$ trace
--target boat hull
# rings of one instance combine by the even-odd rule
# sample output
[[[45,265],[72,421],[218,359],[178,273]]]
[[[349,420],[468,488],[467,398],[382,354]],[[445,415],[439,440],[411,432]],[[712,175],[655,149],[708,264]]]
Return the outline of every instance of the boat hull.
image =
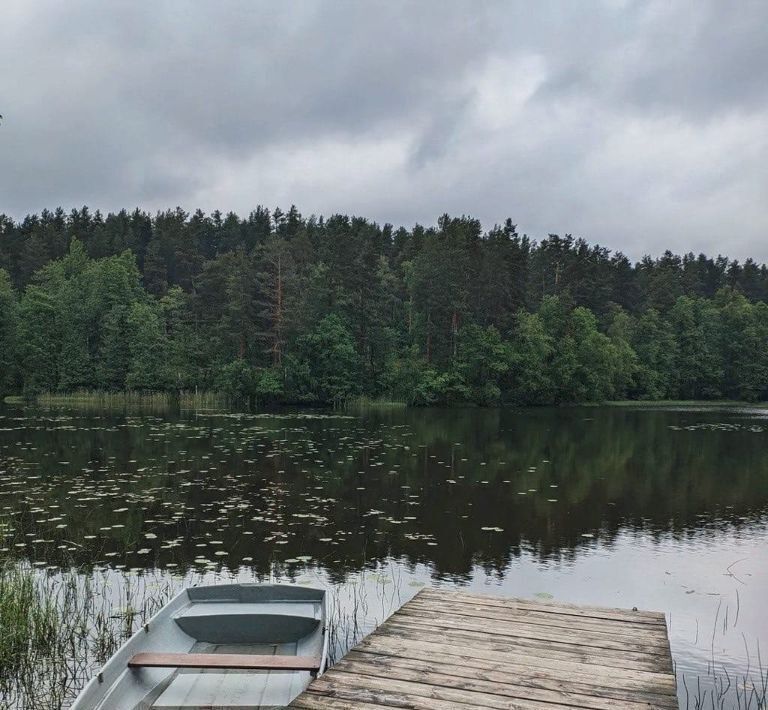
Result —
[[[181,592],[141,629],[128,640],[89,683],[72,706],[72,710],[174,710],[198,708],[244,709],[285,707],[307,686],[315,674],[324,670],[327,660],[326,603],[325,590],[287,585],[261,584],[236,584],[192,587]],[[310,664],[314,670],[285,669],[287,656],[316,660]],[[248,668],[247,656],[252,657],[259,668]],[[235,668],[230,661],[236,657],[240,659]],[[154,662],[161,656],[165,659],[160,665]],[[277,656],[285,660],[270,661]]]

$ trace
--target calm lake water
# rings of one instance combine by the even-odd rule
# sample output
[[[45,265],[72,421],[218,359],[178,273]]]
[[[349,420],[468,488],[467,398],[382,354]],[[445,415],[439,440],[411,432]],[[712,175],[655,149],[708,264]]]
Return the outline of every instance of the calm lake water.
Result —
[[[426,584],[504,595],[666,611],[682,708],[704,698],[707,707],[760,707],[751,687],[768,681],[768,410],[742,407],[592,408],[514,410],[372,410],[359,414],[312,411],[267,414],[36,409],[6,406],[0,410],[0,518],[11,522],[2,554],[27,561],[51,576],[75,563],[84,574],[176,587],[202,579],[284,579],[333,587],[337,620],[336,655]]]

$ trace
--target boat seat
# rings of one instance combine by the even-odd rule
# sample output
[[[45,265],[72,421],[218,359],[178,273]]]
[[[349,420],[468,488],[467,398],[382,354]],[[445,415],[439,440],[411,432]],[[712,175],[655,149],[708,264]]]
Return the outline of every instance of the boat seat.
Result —
[[[215,601],[207,601],[189,605],[176,614],[175,618],[210,616],[227,616],[231,615],[244,616],[260,615],[305,617],[319,620],[322,612],[322,605],[318,602],[302,602],[242,603],[238,603]]]
[[[231,653],[214,654],[184,653],[138,653],[131,658],[127,664],[129,668],[157,667],[178,668],[256,670],[274,670],[319,672],[320,667],[320,658],[307,656],[233,654]]]
[[[177,625],[188,635],[197,641],[215,644],[278,644],[294,642],[313,633],[321,621],[322,607],[318,604],[279,604],[221,603],[195,603],[183,609],[173,617]]]

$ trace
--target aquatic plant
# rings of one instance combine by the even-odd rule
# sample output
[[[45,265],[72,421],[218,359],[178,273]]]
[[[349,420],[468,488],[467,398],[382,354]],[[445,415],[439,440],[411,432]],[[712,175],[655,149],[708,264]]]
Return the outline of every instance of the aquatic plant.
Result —
[[[0,678],[19,669],[26,656],[44,651],[49,644],[55,639],[60,622],[57,608],[50,598],[43,594],[35,581],[34,573],[30,569],[4,562],[0,564],[0,656]]]
[[[54,710],[68,706],[88,680],[131,634],[170,599],[177,589],[170,580],[148,582],[142,578],[123,575],[85,574],[75,569],[57,573],[36,571],[26,566],[5,561],[0,569],[0,677],[0,710],[43,708]]]
[[[356,397],[349,398],[344,402],[343,407],[346,410],[358,413],[371,409],[402,409],[408,406],[406,401],[387,398],[372,398],[364,395]]]
[[[719,602],[714,620],[711,639],[710,656],[707,662],[705,675],[678,670],[678,695],[686,710],[768,710],[768,667],[764,667],[759,641],[756,641],[754,655],[750,650],[746,637],[743,633],[745,664],[739,668],[735,667],[732,662],[718,659],[715,653],[715,639],[720,634],[724,635],[737,626],[739,614],[739,597],[738,592],[736,596],[737,604],[734,616],[729,616],[729,608],[727,604],[723,610],[722,600]]]
[[[221,408],[227,404],[227,399],[223,394],[212,391],[184,390],[177,392],[157,392],[133,390],[111,391],[82,389],[67,393],[44,392],[37,395],[36,403],[44,407],[73,406],[80,408],[110,409],[121,408],[126,406],[164,410],[174,407],[182,409],[204,409]]]

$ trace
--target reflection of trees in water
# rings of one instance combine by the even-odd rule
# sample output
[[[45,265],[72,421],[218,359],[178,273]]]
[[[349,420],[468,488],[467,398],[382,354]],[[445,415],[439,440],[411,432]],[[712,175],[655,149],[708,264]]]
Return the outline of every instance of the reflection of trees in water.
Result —
[[[768,497],[768,463],[762,455],[763,432],[743,430],[674,430],[669,427],[733,419],[733,415],[712,411],[695,413],[589,408],[526,410],[374,410],[364,419],[165,418],[108,416],[59,422],[31,420],[22,431],[29,448],[11,449],[20,432],[3,432],[0,453],[23,476],[35,475],[11,504],[25,511],[17,522],[17,534],[34,533],[58,543],[44,546],[46,560],[60,564],[71,556],[78,562],[100,561],[132,567],[191,563],[201,542],[221,541],[227,566],[246,564],[265,574],[280,561],[307,555],[337,575],[388,556],[433,565],[437,573],[463,576],[476,565],[501,571],[525,549],[542,558],[572,559],[589,540],[581,535],[591,533],[610,546],[620,531],[628,529],[654,535],[715,534],[720,525],[742,525],[764,512]],[[30,511],[59,504],[69,527],[60,531]],[[106,494],[83,504],[72,488]],[[115,510],[121,498],[130,500],[115,529]],[[151,548],[150,555],[136,556],[139,547]],[[150,529],[159,536],[149,541],[144,536]]]

